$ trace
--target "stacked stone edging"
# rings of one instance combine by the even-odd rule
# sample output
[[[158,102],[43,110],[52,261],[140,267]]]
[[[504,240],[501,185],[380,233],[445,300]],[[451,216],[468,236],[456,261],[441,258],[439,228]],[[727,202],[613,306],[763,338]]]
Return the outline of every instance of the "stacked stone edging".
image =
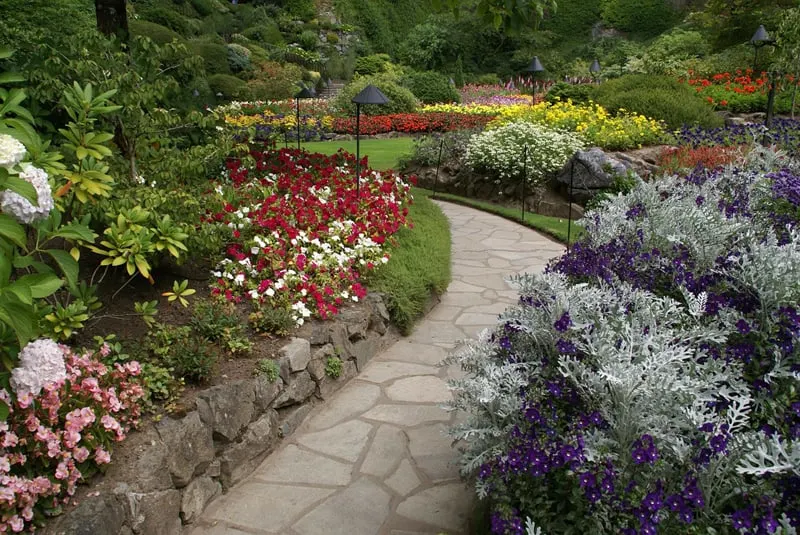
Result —
[[[113,461],[106,474],[93,485],[75,508],[55,519],[45,528],[44,533],[62,535],[179,535],[184,524],[191,524],[211,501],[250,473],[276,448],[282,438],[291,434],[309,413],[316,402],[325,399],[356,375],[370,359],[391,345],[399,337],[389,324],[388,312],[380,294],[370,294],[362,304],[344,310],[336,319],[302,330],[281,349],[279,378],[272,383],[262,376],[214,386],[198,394],[195,409],[179,418],[167,417],[156,423],[148,424],[129,436],[115,451]],[[330,355],[342,360],[342,374],[337,378],[328,377],[324,371]]]

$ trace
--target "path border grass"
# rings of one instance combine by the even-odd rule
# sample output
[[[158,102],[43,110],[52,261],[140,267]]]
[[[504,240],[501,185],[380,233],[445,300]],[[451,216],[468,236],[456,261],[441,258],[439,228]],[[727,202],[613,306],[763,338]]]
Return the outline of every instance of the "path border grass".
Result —
[[[451,239],[449,222],[440,207],[424,196],[417,196],[409,207],[409,218],[413,224],[413,228],[403,228],[396,234],[397,244],[389,247],[390,261],[364,276],[370,291],[385,293],[387,306],[392,321],[404,335],[410,334],[415,321],[423,316],[431,294],[440,295],[446,291],[451,279]]]
[[[436,192],[435,199],[466,206],[497,215],[542,233],[563,244],[567,244],[567,235],[568,223],[566,219],[526,212],[524,221],[520,209],[503,206],[480,200],[463,197],[448,193]],[[573,219],[569,242],[574,243],[579,239],[583,230]],[[433,199],[433,191],[425,188],[415,187],[412,191],[417,197],[421,196]]]

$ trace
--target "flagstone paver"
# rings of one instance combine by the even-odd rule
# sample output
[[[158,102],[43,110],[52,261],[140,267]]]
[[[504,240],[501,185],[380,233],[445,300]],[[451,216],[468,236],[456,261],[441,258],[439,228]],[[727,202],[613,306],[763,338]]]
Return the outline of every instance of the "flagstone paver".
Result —
[[[451,223],[453,244],[453,281],[440,302],[412,333],[372,360],[359,375],[316,410],[293,435],[248,478],[213,503],[188,532],[192,535],[340,535],[467,535],[475,492],[460,481],[455,463],[457,454],[445,430],[464,416],[446,411],[440,405],[451,397],[444,383],[463,374],[459,369],[436,366],[464,340],[495,324],[497,315],[516,300],[516,293],[503,279],[514,274],[542,270],[549,259],[562,253],[563,247],[537,233],[495,216],[456,205],[439,203]]]

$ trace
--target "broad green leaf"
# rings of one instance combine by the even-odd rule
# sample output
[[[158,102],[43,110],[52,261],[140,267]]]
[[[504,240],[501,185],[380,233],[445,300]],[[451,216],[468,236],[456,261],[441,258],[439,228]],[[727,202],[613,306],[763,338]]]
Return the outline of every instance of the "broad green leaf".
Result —
[[[12,271],[12,265],[10,257],[5,251],[0,251],[0,289],[7,285]]]
[[[18,279],[17,283],[24,283],[30,286],[31,295],[35,298],[42,298],[50,296],[63,285],[63,281],[59,277],[52,273],[37,273],[39,274],[26,275]]]
[[[33,304],[31,287],[20,279],[7,286],[2,290],[4,294],[11,294],[24,304],[31,305]]]
[[[0,321],[3,321],[13,329],[21,348],[35,335],[36,323],[37,319],[35,315],[32,307],[10,298],[4,298],[0,300]]]
[[[87,226],[74,222],[64,226],[54,233],[53,236],[72,240],[79,240],[91,243],[93,243],[97,236],[98,235]]]
[[[0,235],[22,248],[26,248],[26,234],[24,228],[19,223],[9,216],[0,213]]]
[[[8,189],[19,194],[33,204],[38,206],[38,195],[32,184],[15,176],[8,176],[4,181],[3,186]]]
[[[0,421],[5,421],[8,417],[10,413],[10,411],[9,407],[4,401],[0,400]]]
[[[66,251],[58,249],[52,249],[44,251],[54,259],[63,273],[66,279],[68,287],[71,289],[76,287],[77,285],[79,273],[79,267],[77,261]]]
[[[0,73],[0,84],[5,84],[19,82],[25,82],[25,77],[18,73],[9,72]]]

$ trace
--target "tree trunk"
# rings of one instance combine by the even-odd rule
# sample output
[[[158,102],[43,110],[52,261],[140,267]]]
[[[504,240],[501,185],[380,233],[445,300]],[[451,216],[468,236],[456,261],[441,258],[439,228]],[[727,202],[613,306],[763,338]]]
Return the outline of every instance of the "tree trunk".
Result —
[[[129,34],[126,4],[126,0],[95,0],[95,7],[98,31],[106,35],[116,35],[122,43],[127,43]]]

